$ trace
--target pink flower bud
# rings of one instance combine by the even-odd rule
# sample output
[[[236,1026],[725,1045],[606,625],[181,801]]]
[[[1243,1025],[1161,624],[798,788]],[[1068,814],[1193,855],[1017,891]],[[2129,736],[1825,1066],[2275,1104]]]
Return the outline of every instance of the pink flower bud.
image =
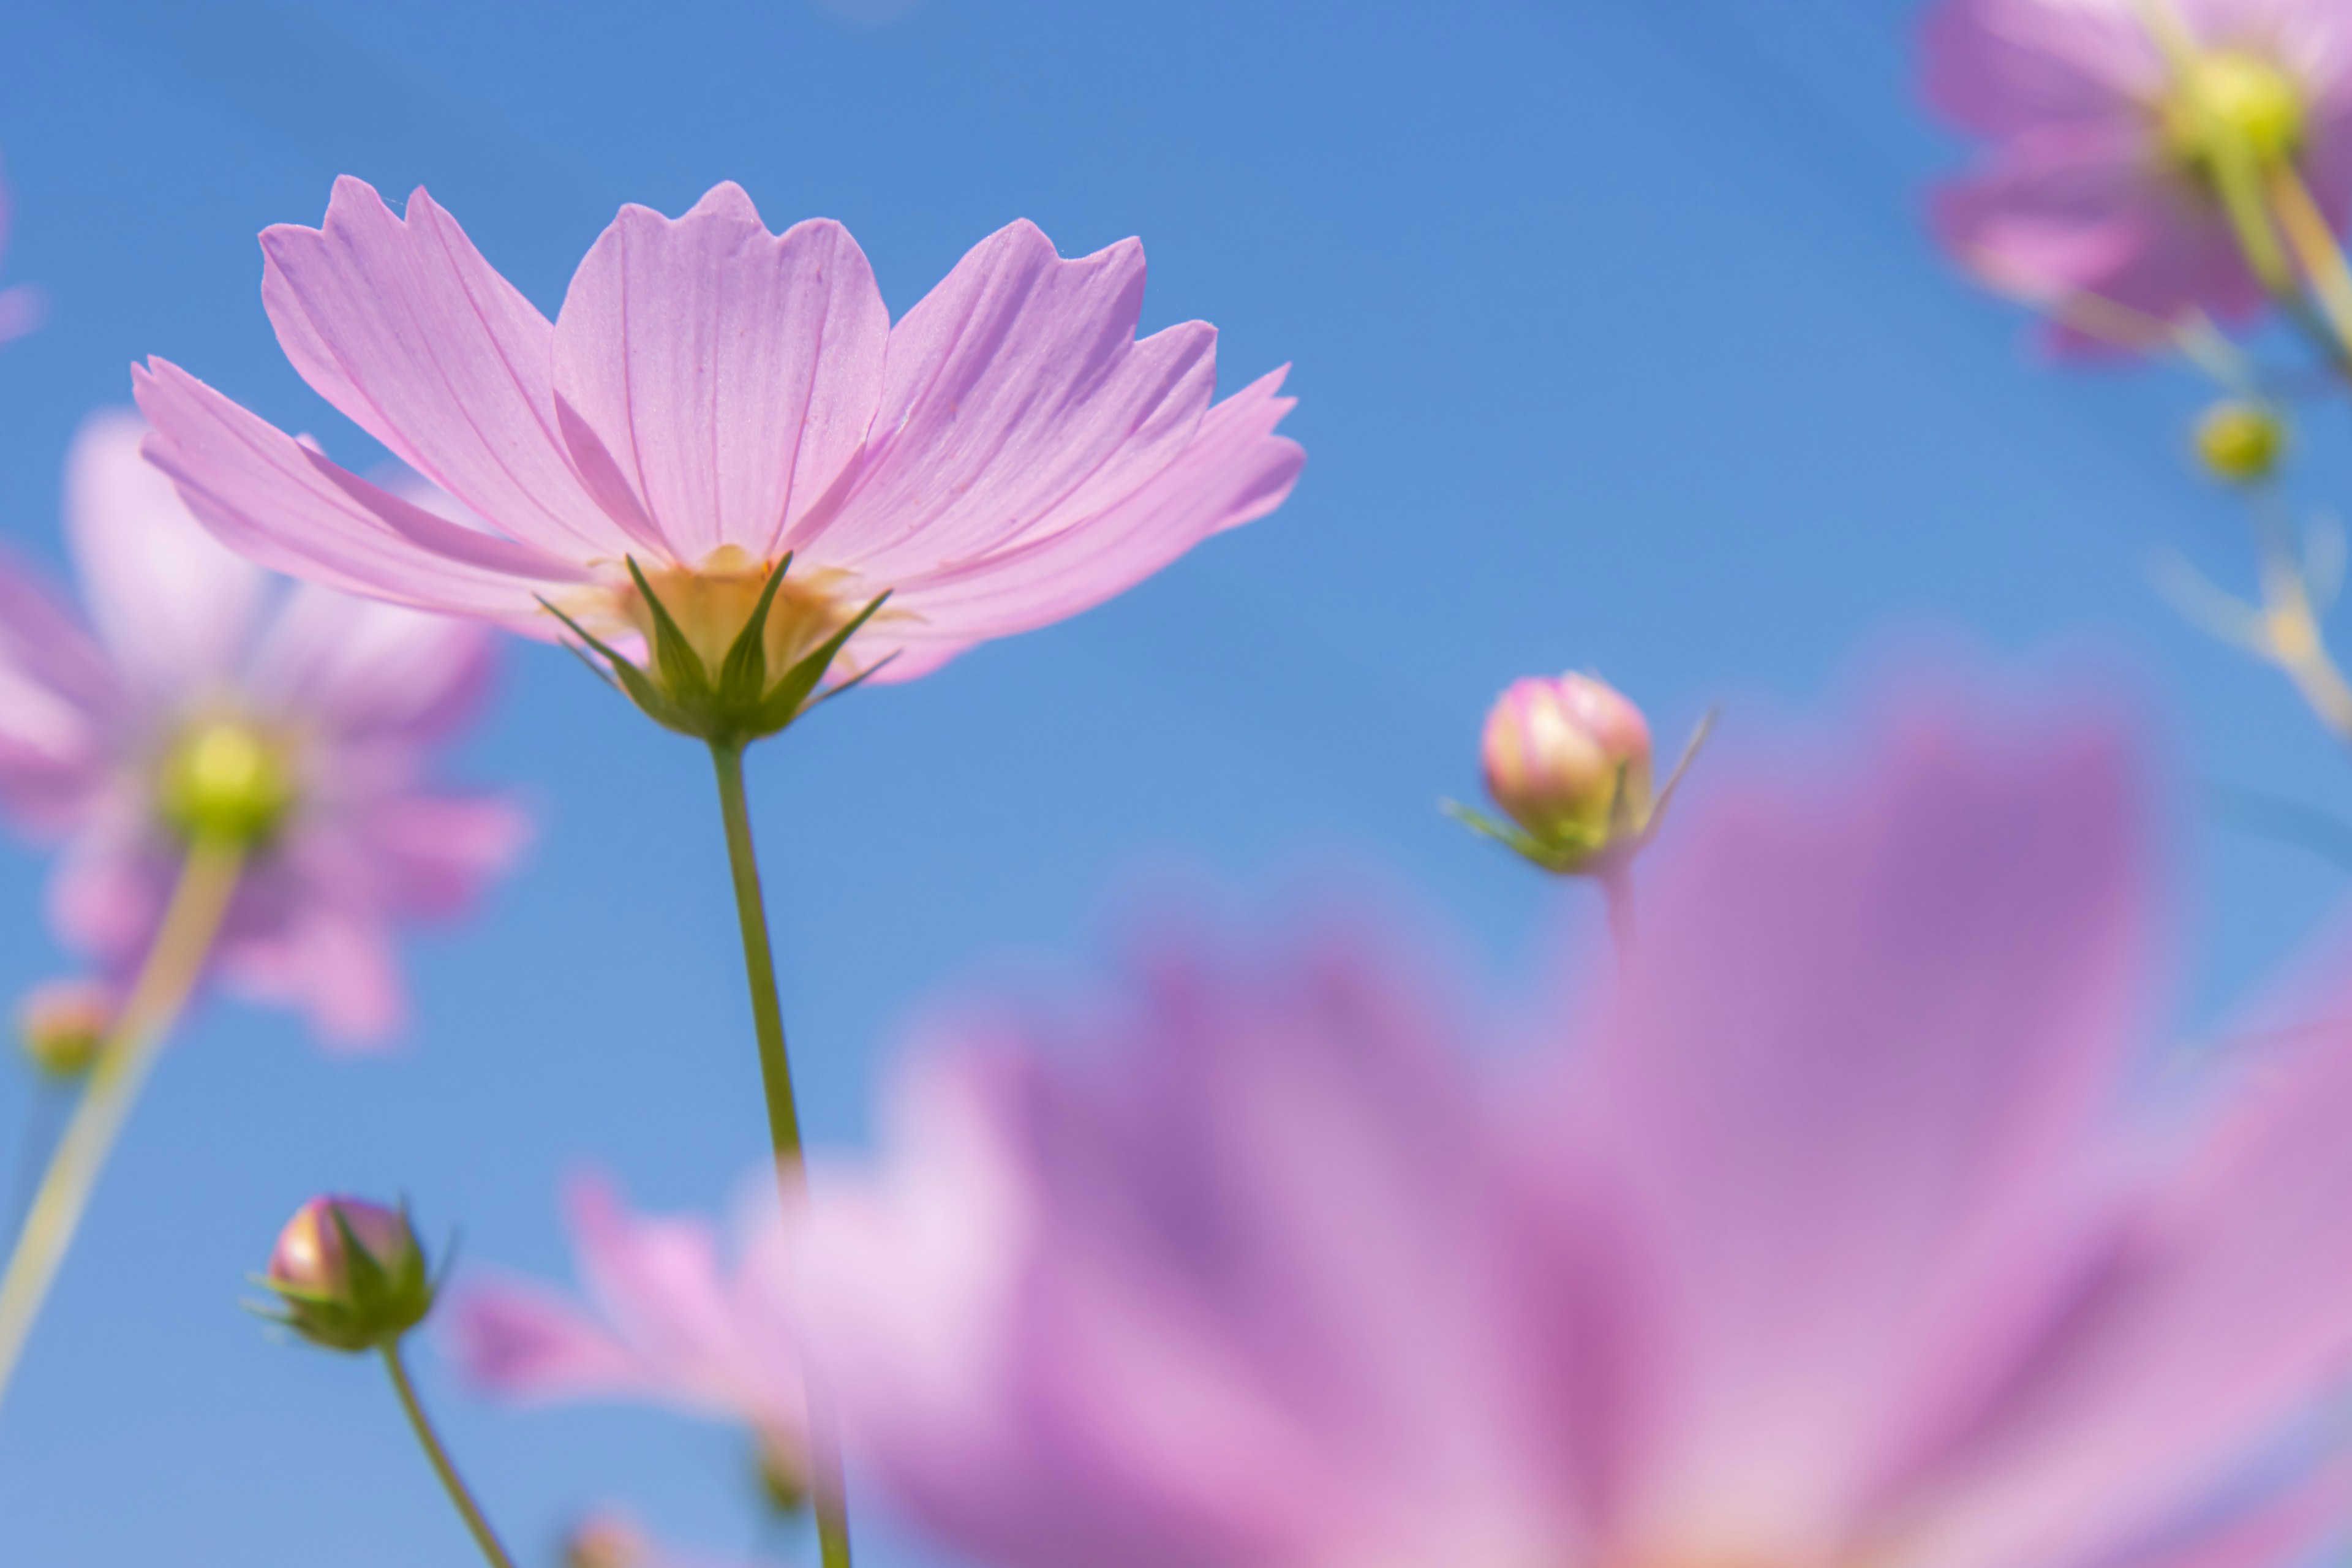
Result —
[[[94,1065],[115,1019],[116,1005],[112,993],[99,982],[84,979],[58,979],[37,986],[20,1005],[17,1016],[18,1036],[27,1058],[44,1076],[61,1081],[84,1077]]]
[[[273,1252],[265,1282],[285,1302],[285,1324],[315,1344],[358,1352],[394,1342],[423,1320],[432,1309],[435,1289],[425,1255],[404,1212],[354,1198],[327,1194],[307,1202],[283,1229]]]
[[[1496,804],[1549,855],[1569,869],[1620,841],[1641,835],[1652,812],[1652,751],[1648,726],[1640,710],[1606,683],[1574,672],[1554,679],[1523,678],[1504,692],[1488,717],[1482,745],[1486,783]]]

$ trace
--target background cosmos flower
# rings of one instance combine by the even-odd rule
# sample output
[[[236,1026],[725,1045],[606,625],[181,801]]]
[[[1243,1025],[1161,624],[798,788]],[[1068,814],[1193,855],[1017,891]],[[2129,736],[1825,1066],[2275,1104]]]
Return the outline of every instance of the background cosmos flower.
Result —
[[[208,723],[236,723],[262,738],[289,773],[295,795],[286,820],[249,863],[215,952],[214,973],[239,994],[299,1007],[330,1043],[378,1040],[400,1022],[404,1002],[390,932],[395,919],[455,915],[520,850],[528,826],[512,803],[434,786],[432,764],[474,710],[490,672],[493,651],[482,628],[306,585],[287,591],[206,535],[139,451],[145,427],[129,413],[101,412],[86,422],[68,459],[66,532],[88,610],[87,623],[20,567],[0,563],[0,803],[23,828],[66,842],[50,892],[53,921],[62,939],[122,977],[142,959],[175,878],[183,847],[161,812],[162,774],[174,746]]]
[[[1542,1051],[1494,1082],[1454,1050],[1470,1031],[1433,1000],[1402,942],[1348,932],[1241,963],[1165,943],[1118,994],[1090,1007],[1002,1009],[956,1022],[898,1101],[895,1153],[871,1179],[821,1185],[798,1256],[809,1345],[864,1449],[917,1516],[961,1549],[1020,1566],[1868,1563],[1899,1568],[2289,1563],[2341,1519],[2346,1470],[2301,1425],[2340,1384],[2352,1323],[2352,1026],[2318,1029],[2251,1091],[2237,1075],[2200,1085],[2194,1116],[2126,1094],[2151,977],[2147,815],[2116,728],[2092,714],[2032,727],[1985,722],[1917,693],[1857,774],[1720,774],[1660,853],[1624,978],[1541,1020]]]

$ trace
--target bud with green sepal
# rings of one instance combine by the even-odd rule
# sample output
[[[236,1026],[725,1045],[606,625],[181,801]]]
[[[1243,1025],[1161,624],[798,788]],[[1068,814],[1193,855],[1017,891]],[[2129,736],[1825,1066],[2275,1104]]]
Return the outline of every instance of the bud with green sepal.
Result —
[[[33,989],[19,1005],[16,1018],[19,1040],[26,1058],[44,1078],[57,1083],[76,1082],[86,1077],[95,1066],[116,1021],[118,1005],[114,992],[98,981],[83,978],[49,980]]]
[[[307,1201],[281,1232],[262,1283],[275,1294],[286,1310],[275,1320],[310,1342],[328,1349],[354,1353],[392,1346],[427,1317],[438,1289],[404,1205],[396,1209],[350,1197],[327,1195]]]
[[[2195,449],[2200,464],[2214,477],[2231,484],[2252,485],[2267,481],[2276,474],[2288,445],[2288,427],[2284,414],[2267,402],[2232,398],[2215,404],[2200,419],[2194,436]]]
[[[1532,863],[1553,873],[1607,875],[1621,868],[1654,837],[1666,806],[1714,721],[1712,713],[1703,720],[1663,790],[1654,792],[1651,736],[1640,710],[1595,677],[1571,673],[1560,677],[1522,679],[1506,690],[1487,717],[1481,757],[1489,793],[1508,821],[1449,802],[1444,809],[1475,831],[1507,845]]]
[[[643,711],[668,729],[732,750],[780,731],[810,708],[858,684],[880,665],[825,685],[836,660],[850,638],[884,607],[887,591],[852,612],[821,583],[806,588],[787,580],[793,559],[788,553],[769,569],[748,564],[741,573],[646,573],[633,557],[626,562],[635,590],[626,611],[645,637],[647,657],[642,665],[622,655],[551,602],[541,601],[609,669],[611,679]]]

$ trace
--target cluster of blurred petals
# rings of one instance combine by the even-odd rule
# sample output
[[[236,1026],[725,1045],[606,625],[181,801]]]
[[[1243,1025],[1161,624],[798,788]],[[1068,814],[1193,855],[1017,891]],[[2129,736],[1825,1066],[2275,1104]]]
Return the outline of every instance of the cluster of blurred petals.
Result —
[[[2326,1021],[2158,1095],[2137,1067],[2150,1033],[2160,907],[2139,757],[2122,726],[2090,709],[2013,720],[1914,690],[1870,743],[1820,767],[1726,770],[1651,858],[1641,938],[1612,985],[1588,962],[1507,1036],[1531,1047],[1498,1063],[1407,939],[1349,921],[1273,952],[1187,938],[1148,945],[1125,978],[1080,1002],[981,1006],[938,1025],[893,1102],[888,1152],[876,1170],[825,1177],[794,1241],[803,1330],[859,1447],[900,1501],[955,1548],[1015,1568],[1315,1563],[1864,1561],[1905,1568],[2101,1562],[2146,1568],[2293,1563],[2341,1522],[2347,1474],[2327,1403],[2342,1390],[2352,1322],[2352,1026]]]

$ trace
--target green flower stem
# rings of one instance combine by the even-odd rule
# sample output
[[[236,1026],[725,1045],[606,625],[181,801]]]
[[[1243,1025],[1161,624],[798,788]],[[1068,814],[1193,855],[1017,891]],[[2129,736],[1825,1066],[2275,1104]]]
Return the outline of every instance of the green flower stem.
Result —
[[[729,852],[778,1179],[786,1202],[795,1199],[805,1168],[767,922],[744,788],[742,745],[712,742],[711,747]],[[844,1468],[836,1426],[813,1368],[803,1367],[808,1403],[808,1426],[813,1500],[819,1533],[823,1568],[850,1568],[851,1559]]]
[[[410,1425],[444,1488],[485,1558],[495,1568],[515,1568],[514,1562],[497,1537],[481,1509],[457,1469],[422,1406],[404,1362],[400,1340],[394,1339],[380,1347],[391,1380]]]
[[[242,840],[202,837],[193,840],[158,933],[39,1184],[0,1280],[0,1397],[6,1388],[84,1213],[93,1188],[166,1038],[199,978],[233,897],[247,855]]]

